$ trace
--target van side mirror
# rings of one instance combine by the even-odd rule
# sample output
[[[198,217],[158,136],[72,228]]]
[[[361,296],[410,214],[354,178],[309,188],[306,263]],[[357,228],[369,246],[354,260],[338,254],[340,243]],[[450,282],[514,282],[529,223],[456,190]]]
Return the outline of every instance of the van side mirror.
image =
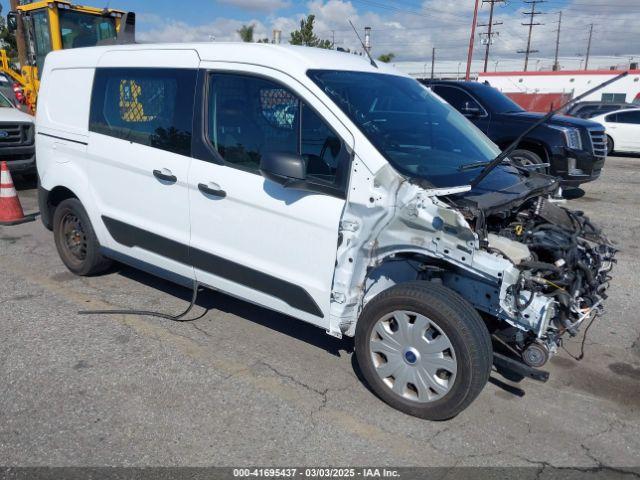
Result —
[[[470,102],[466,101],[461,111],[462,114],[466,116],[473,117],[481,116],[482,114],[482,110],[477,104]]]
[[[17,29],[17,13],[14,11],[12,11],[7,14],[7,23],[6,23],[8,31],[14,33]]]
[[[262,155],[260,163],[260,171],[263,177],[282,185],[286,188],[289,187],[294,188],[306,183],[306,162],[302,157],[296,154],[280,152],[267,152]]]

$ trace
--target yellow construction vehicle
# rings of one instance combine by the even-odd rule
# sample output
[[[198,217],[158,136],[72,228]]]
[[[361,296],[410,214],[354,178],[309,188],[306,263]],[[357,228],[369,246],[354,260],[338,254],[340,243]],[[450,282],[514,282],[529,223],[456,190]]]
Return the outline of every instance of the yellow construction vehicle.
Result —
[[[40,76],[45,57],[50,51],[73,48],[120,43],[133,43],[135,39],[135,13],[118,10],[75,5],[66,0],[47,1],[11,0],[12,10],[7,16],[7,28],[15,33],[20,67],[19,71],[13,69],[4,50],[0,51],[0,70],[10,76],[22,87],[27,106],[35,113]]]

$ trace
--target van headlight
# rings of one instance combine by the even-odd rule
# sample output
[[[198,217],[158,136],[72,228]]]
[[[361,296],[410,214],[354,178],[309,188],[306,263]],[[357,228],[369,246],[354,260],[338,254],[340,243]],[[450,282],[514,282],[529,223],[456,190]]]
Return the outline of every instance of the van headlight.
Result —
[[[566,146],[572,149],[578,150],[582,150],[582,140],[579,128],[552,125],[549,125],[550,128],[557,130],[563,133],[565,140]]]

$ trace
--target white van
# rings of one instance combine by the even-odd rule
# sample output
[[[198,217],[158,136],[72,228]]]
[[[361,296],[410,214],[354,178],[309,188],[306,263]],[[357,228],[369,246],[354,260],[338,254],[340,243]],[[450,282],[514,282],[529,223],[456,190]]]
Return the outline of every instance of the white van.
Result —
[[[379,397],[402,411],[428,419],[447,419],[465,409],[486,385],[494,361],[537,379],[542,377],[539,370],[567,333],[574,336],[580,325],[600,311],[614,250],[583,214],[566,210],[548,199],[557,189],[556,180],[505,162],[485,171],[500,150],[465,118],[417,82],[390,67],[350,54],[309,48],[255,44],[201,44],[111,46],[52,52],[45,61],[37,115],[37,152],[42,220],[53,233],[61,259],[74,274],[89,275],[104,271],[114,259],[185,285],[198,283],[319,326],[335,337],[355,336],[355,352],[364,377]],[[482,171],[487,176],[471,189],[470,185]],[[499,346],[493,353],[491,334]]]

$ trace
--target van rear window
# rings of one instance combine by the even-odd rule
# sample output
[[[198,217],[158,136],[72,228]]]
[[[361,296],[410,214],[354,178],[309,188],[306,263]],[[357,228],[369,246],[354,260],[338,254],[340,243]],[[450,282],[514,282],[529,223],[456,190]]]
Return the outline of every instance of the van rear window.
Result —
[[[90,131],[189,156],[191,152],[192,118],[196,78],[196,70],[139,68],[100,68],[96,70],[93,88],[89,129]]]

